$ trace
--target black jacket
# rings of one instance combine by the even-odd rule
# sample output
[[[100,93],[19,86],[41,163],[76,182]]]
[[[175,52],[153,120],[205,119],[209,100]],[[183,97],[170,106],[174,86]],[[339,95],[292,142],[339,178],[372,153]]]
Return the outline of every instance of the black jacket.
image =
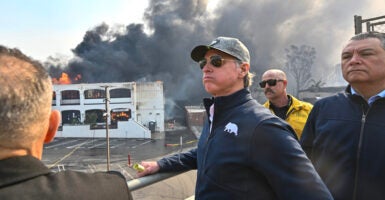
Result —
[[[293,130],[286,122],[273,115],[270,111],[259,104],[253,99],[248,91],[244,89],[229,96],[205,100],[206,111],[214,102],[215,112],[211,133],[209,130],[210,124],[206,122],[199,140],[198,147],[188,152],[158,161],[162,171],[168,171],[197,168],[196,199],[262,199],[266,200],[281,199],[309,200],[314,199],[332,199],[330,194],[299,145]]]
[[[385,98],[381,98],[375,101],[370,107],[362,97],[350,94],[350,87],[348,87],[344,93],[340,93],[320,100],[316,102],[305,126],[301,140],[301,144],[308,156],[312,161],[316,169],[336,200],[381,200],[385,199]]]
[[[108,173],[102,172],[90,174],[86,173],[70,171],[64,171],[56,173],[51,172],[41,161],[31,156],[24,156],[20,157],[16,157],[0,160],[0,200],[19,200],[23,199],[50,200],[76,200],[80,199],[105,200],[110,200],[114,199],[119,200],[128,199],[132,199],[131,195],[129,191],[124,177],[120,174],[116,172],[112,172]]]

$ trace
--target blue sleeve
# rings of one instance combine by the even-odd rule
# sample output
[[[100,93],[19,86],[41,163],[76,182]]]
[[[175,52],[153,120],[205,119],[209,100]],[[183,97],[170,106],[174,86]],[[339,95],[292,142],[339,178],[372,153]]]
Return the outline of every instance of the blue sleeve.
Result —
[[[291,134],[292,130],[286,125],[277,120],[271,119],[263,122],[256,127],[253,143],[250,154],[252,155],[251,159],[254,164],[255,170],[259,170],[266,178],[268,182],[276,193],[279,199],[304,199],[308,200],[313,199],[333,199],[330,193],[304,152],[296,138]]]
[[[301,146],[310,160],[312,160],[313,142],[315,138],[315,124],[318,107],[317,103],[313,108],[308,117],[307,121],[303,130],[302,135],[300,141]]]
[[[195,148],[183,153],[177,154],[171,155],[173,156],[163,158],[158,161],[157,161],[160,168],[160,172],[176,172],[180,171],[196,169],[197,167],[197,149]]]

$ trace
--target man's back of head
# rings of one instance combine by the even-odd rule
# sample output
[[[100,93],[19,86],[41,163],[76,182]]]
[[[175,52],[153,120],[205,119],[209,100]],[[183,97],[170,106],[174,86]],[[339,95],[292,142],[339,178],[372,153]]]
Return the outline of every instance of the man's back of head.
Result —
[[[50,78],[48,74],[42,66],[38,62],[33,60],[26,56],[16,49],[10,49],[0,45],[0,83],[1,87],[0,94],[0,148],[24,149],[28,149],[32,142],[36,141],[40,137],[45,137],[38,133],[43,133],[48,126],[48,122],[51,112],[52,90],[52,86]]]
[[[41,161],[43,144],[52,140],[57,130],[60,119],[60,112],[51,110],[52,98],[52,85],[50,77],[44,68],[37,62],[29,58],[16,49],[10,49],[0,45],[0,126],[0,199],[132,199],[124,177],[119,173],[110,172],[89,174],[81,172],[67,171],[52,173]]]

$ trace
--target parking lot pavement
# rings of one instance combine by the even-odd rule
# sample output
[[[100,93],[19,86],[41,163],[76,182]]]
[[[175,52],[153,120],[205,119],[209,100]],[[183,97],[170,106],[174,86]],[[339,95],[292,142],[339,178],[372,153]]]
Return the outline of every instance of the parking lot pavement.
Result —
[[[145,160],[154,160],[169,154],[176,153],[183,151],[196,145],[196,140],[195,135],[185,128],[180,129],[170,130],[163,133],[153,133],[152,139],[131,139],[109,138],[110,160],[110,170],[120,171],[128,180],[134,179],[136,172],[127,164],[131,164]],[[107,138],[55,138],[52,142],[44,146],[43,156],[42,160],[48,167],[54,171],[69,170],[73,170],[89,172],[102,171],[107,171]]]

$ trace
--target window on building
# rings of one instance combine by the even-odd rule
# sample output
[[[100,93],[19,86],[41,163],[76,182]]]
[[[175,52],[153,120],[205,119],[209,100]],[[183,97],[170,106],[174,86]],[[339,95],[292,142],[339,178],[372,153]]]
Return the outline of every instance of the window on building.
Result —
[[[103,115],[105,112],[105,110],[99,109],[93,109],[91,110],[86,110],[85,113],[85,124],[92,124],[105,122],[105,117]]]
[[[70,124],[74,125],[75,124],[79,124],[81,123],[80,112],[79,110],[66,110],[61,112],[62,118],[62,124]]]
[[[53,91],[52,96],[52,105],[55,106],[56,106],[56,93],[57,92]]]
[[[111,89],[110,92],[110,97],[113,98],[130,98],[131,96],[131,90],[129,89],[119,88],[117,89]]]
[[[131,117],[131,110],[127,108],[119,108],[115,109],[112,109],[111,112],[111,123],[116,125],[117,121],[128,121]]]
[[[86,90],[84,91],[84,95],[85,99],[99,99],[104,98],[106,97],[105,92],[105,90],[97,89],[89,89],[91,90]]]
[[[79,91],[75,90],[64,90],[66,91],[62,91],[61,94],[63,100],[78,99],[80,99],[80,95]]]

